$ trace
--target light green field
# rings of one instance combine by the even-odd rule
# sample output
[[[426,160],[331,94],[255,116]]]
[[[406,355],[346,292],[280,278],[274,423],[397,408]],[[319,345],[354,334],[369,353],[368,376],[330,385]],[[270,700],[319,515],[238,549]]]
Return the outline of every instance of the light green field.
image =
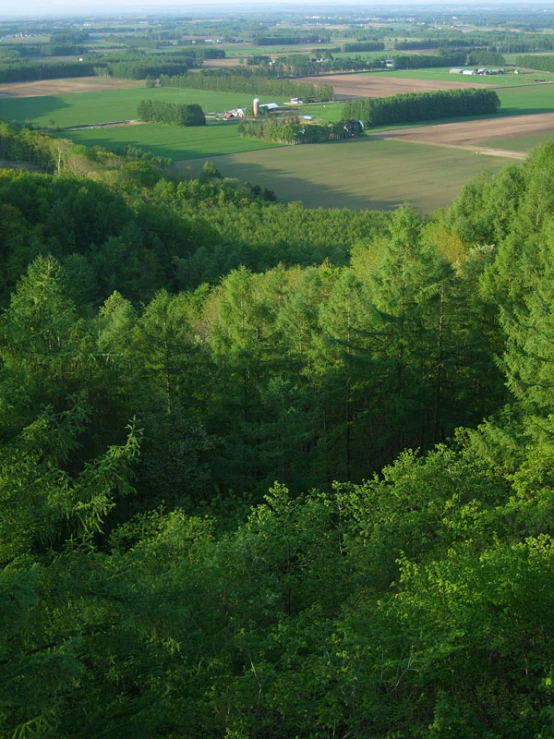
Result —
[[[172,103],[199,104],[205,112],[222,112],[228,109],[252,104],[252,95],[238,93],[225,93],[175,88],[150,88],[143,87],[124,90],[76,93],[63,95],[20,98],[4,98],[0,100],[0,119],[29,122],[39,126],[51,126],[54,120],[54,126],[64,128],[74,126],[129,120],[135,119],[138,105],[142,99],[154,99]],[[274,98],[260,96],[261,102],[282,101]]]
[[[554,111],[554,83],[547,83],[521,87],[496,90],[501,102],[501,106],[499,114],[503,116],[512,115],[530,114]]]
[[[191,159],[199,157],[208,157],[254,151],[278,147],[275,143],[239,136],[236,123],[225,123],[203,127],[182,127],[152,124],[66,131],[59,135],[64,138],[69,138],[77,144],[92,146],[98,145],[110,150],[133,146],[157,156],[170,158],[174,160]]]
[[[463,82],[473,86],[482,84],[503,87],[519,86],[531,84],[535,84],[537,80],[544,80],[549,79],[554,81],[554,74],[545,72],[517,75],[510,73],[502,75],[481,76],[481,75],[466,76],[461,74],[450,74],[448,70],[444,68],[433,68],[429,69],[385,71],[378,73],[380,78],[392,77],[397,78],[455,82]],[[374,73],[362,73],[366,75],[376,74]]]
[[[554,130],[552,135],[542,134],[533,135],[501,140],[497,140],[480,142],[481,145],[496,149],[500,149],[510,151],[529,152],[536,147],[541,145],[552,139],[554,135]]]
[[[235,177],[274,190],[281,201],[302,201],[306,206],[363,209],[391,209],[406,202],[422,212],[429,212],[449,204],[457,196],[464,184],[486,170],[496,171],[511,160],[497,157],[485,157],[474,152],[366,137],[360,140],[329,144],[294,146],[275,150],[218,157],[216,164],[224,176]],[[191,176],[197,175],[203,165],[204,159],[179,164]]]

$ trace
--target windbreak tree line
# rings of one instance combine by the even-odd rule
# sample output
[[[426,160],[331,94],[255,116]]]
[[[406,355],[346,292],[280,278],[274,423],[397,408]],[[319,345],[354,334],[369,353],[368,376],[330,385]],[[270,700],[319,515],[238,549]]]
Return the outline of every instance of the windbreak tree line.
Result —
[[[397,123],[403,123],[453,117],[496,113],[500,105],[499,97],[494,90],[472,88],[428,93],[413,93],[401,94],[386,98],[371,98],[349,101],[345,105],[343,111],[343,119],[360,119],[367,127]]]
[[[378,51],[382,51],[385,47],[384,42],[375,40],[376,41],[367,41],[349,42],[342,45],[341,50],[346,53],[357,52]]]
[[[250,95],[272,95],[282,97],[299,97],[309,99],[319,102],[333,99],[333,88],[329,85],[318,85],[310,83],[300,83],[293,80],[268,77],[246,73],[252,70],[243,69],[238,74],[230,73],[226,70],[220,74],[220,70],[212,70],[207,74],[202,73],[173,76],[161,75],[160,80],[161,86],[218,91],[246,93]]]
[[[553,389],[554,144],[547,144],[524,163],[469,184],[452,206],[426,221],[405,207],[392,214],[304,211],[225,194],[227,185],[212,167],[204,182],[110,185],[81,178],[3,172],[0,181],[0,236],[6,299],[0,319],[0,583],[2,595],[0,733],[7,736],[78,737],[82,736],[307,739],[311,737],[508,739],[551,736],[554,646]],[[266,247],[279,212],[298,253],[317,243],[321,261],[289,264],[232,268],[210,285],[144,287],[164,259],[189,280],[199,265],[226,256],[228,233],[250,231]],[[323,259],[328,247],[346,238],[343,265]],[[183,252],[195,238],[204,250]]]
[[[554,55],[542,55],[538,56],[534,55],[523,55],[516,57],[516,64],[523,68],[550,72],[554,72]]]
[[[142,100],[139,104],[137,111],[138,120],[182,126],[202,126],[206,125],[206,119],[203,111],[200,105],[196,104],[179,104],[163,102],[164,101]]]
[[[240,121],[238,129],[241,135],[289,144],[297,144],[320,143],[331,141],[339,141],[361,136],[364,132],[363,126],[357,121],[343,121],[326,125],[321,125],[305,123],[301,123],[297,117],[289,121],[283,120],[268,120]]]

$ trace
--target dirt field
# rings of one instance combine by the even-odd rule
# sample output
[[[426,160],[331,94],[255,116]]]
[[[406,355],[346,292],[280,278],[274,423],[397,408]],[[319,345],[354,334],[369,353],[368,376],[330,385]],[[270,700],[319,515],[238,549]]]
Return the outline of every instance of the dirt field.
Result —
[[[297,82],[306,82],[314,84],[328,84],[333,87],[335,94],[335,100],[340,101],[365,97],[384,97],[402,93],[423,92],[464,88],[471,86],[468,82],[457,82],[381,77],[377,75],[323,75],[315,77],[309,77],[296,79]],[[484,88],[490,85],[479,85]]]
[[[420,143],[461,147],[473,147],[484,141],[490,141],[542,134],[554,134],[554,113],[542,113],[540,114],[513,116],[509,117],[479,120],[423,126],[390,131],[380,135],[380,138],[411,141]],[[503,151],[501,156],[506,156],[507,152]]]
[[[238,57],[228,57],[221,59],[206,59],[203,63],[203,67],[236,67],[240,66],[240,62]]]
[[[122,89],[126,89],[144,86],[144,81],[140,81],[99,77],[82,77],[78,78],[45,80],[18,83],[0,84],[0,98],[48,96],[52,95]]]

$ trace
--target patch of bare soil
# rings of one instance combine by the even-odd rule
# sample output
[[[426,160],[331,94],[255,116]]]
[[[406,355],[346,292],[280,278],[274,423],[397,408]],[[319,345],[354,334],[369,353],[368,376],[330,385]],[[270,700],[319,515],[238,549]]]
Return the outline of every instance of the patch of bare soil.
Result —
[[[539,114],[512,116],[424,126],[389,131],[383,134],[383,138],[418,142],[422,143],[466,147],[474,146],[484,141],[488,142],[533,135],[554,134],[554,113],[541,113]],[[503,155],[509,155],[504,150]]]
[[[5,84],[0,84],[0,98],[17,97],[32,97],[97,91],[126,89],[144,86],[144,81],[119,79],[103,77],[82,77],[78,78],[57,79]]]
[[[422,92],[466,88],[471,85],[466,82],[424,80],[388,77],[376,75],[369,75],[345,74],[343,75],[324,75],[313,77],[300,78],[294,81],[316,84],[328,84],[333,87],[335,100],[342,101],[360,98],[385,97],[403,93]],[[480,88],[492,87],[494,85],[480,85]]]
[[[63,129],[68,131],[71,130],[80,130],[99,129],[117,127],[125,127],[139,125],[145,125],[148,121],[134,120],[129,120],[127,121],[122,121],[105,123],[89,125],[77,126],[69,128]]]
[[[221,59],[206,59],[203,63],[203,67],[229,67],[240,66],[240,62],[238,57],[228,57]]]

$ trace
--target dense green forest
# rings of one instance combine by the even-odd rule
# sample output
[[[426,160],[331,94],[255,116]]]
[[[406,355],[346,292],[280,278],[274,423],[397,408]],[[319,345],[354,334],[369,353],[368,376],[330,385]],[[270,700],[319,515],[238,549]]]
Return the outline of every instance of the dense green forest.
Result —
[[[180,104],[168,103],[163,101],[147,100],[142,100],[139,104],[137,110],[137,119],[144,121],[151,121],[166,124],[184,126],[206,126],[206,121],[205,115],[200,105],[196,104]]]
[[[208,164],[199,180],[180,183],[163,163],[71,149],[42,135],[3,126],[2,139],[6,153],[33,153],[45,172],[0,171],[0,250],[3,310],[0,319],[0,735],[8,737],[173,737],[245,739],[401,738],[486,739],[553,737],[554,592],[553,401],[554,143],[537,150],[523,163],[469,184],[450,207],[426,220],[405,206],[393,213],[337,211],[279,204],[258,187],[223,178]]]
[[[398,94],[390,97],[366,98],[348,101],[344,106],[342,115],[344,120],[359,119],[367,127],[445,118],[451,118],[457,116],[488,115],[496,113],[501,103],[495,90],[473,88],[465,89],[444,90],[435,92]]]

